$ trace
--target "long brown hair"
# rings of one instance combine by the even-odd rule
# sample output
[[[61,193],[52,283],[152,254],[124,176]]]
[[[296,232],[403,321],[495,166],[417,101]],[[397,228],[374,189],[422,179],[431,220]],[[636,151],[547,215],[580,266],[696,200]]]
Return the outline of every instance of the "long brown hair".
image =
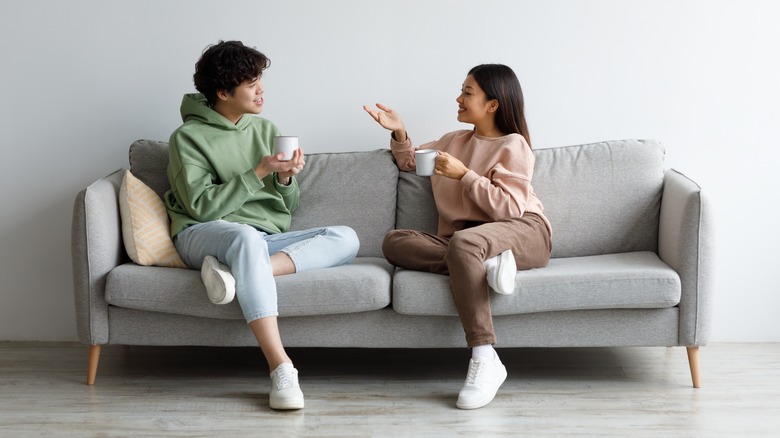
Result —
[[[469,71],[468,75],[472,76],[486,94],[488,100],[496,99],[499,104],[496,120],[497,128],[505,134],[517,133],[524,137],[530,147],[531,141],[524,113],[524,99],[519,80],[511,68],[501,64],[483,64],[474,67]]]

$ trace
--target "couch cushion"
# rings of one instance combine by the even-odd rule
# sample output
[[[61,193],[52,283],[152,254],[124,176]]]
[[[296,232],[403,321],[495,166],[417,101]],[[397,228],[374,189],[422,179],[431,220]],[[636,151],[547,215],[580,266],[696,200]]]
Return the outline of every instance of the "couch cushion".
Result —
[[[324,226],[343,225],[350,226],[356,231],[361,243],[358,256],[373,257],[382,257],[381,242],[387,232],[395,226],[396,192],[398,172],[389,150],[375,150],[364,152],[307,154],[304,171],[298,176],[301,193],[300,205],[293,215],[291,229],[298,230]],[[167,177],[168,145],[165,141],[139,140],[131,144],[129,155],[131,172],[161,197],[170,187]]]
[[[553,229],[553,257],[571,257],[639,251],[657,251],[659,214],[664,171],[663,166],[664,150],[661,144],[652,140],[624,140],[565,147],[535,150],[536,161],[533,182],[535,192],[542,202]],[[436,232],[438,217],[431,192],[429,179],[404,172],[399,180],[398,187],[397,227]]]
[[[129,157],[130,171],[140,180],[153,190],[162,199],[165,192],[170,189],[170,184],[167,177],[167,167],[169,160],[167,142],[148,140],[137,140],[129,147]]]
[[[672,307],[680,303],[681,285],[678,274],[651,252],[628,253],[557,259],[552,259],[546,268],[521,271],[517,272],[515,293],[511,295],[499,295],[491,291],[490,296],[493,316],[541,312],[592,309],[627,309]],[[458,315],[451,293],[449,276],[406,270],[398,270],[393,279],[393,307],[398,313],[409,315]]]
[[[392,268],[383,258],[358,258],[348,265],[276,277],[279,310],[280,316],[324,315],[350,313],[381,309],[390,305],[390,288]],[[244,319],[237,300],[227,305],[215,305],[210,303],[198,271],[157,267],[144,267],[129,263],[118,266],[109,273],[106,284],[106,301],[111,305],[133,309],[223,319]]]
[[[359,256],[374,257],[382,257],[381,245],[385,234],[394,227],[396,212],[396,190],[398,175],[398,168],[393,162],[389,150],[377,150],[366,152],[328,153],[307,155],[305,168],[299,176],[301,195],[299,207],[293,214],[291,228],[295,230],[332,225],[347,225],[355,230],[360,240]]]
[[[533,185],[536,193],[542,202],[553,229],[553,257],[572,257],[640,251],[657,252],[658,229],[664,172],[664,148],[660,143],[650,140],[624,140],[548,149],[535,150],[536,161]]]
[[[396,222],[396,229],[411,229],[436,234],[438,227],[438,212],[435,207],[430,177],[420,176],[413,172],[400,172],[398,183]]]

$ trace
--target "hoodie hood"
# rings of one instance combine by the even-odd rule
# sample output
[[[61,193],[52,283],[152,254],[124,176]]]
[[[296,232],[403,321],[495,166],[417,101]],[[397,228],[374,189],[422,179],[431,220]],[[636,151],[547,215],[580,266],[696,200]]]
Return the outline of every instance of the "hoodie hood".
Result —
[[[185,124],[190,121],[198,121],[205,124],[229,130],[244,130],[251,122],[251,115],[244,114],[235,125],[229,120],[214,110],[208,105],[208,101],[202,93],[185,94],[182,100],[180,111],[182,119]]]

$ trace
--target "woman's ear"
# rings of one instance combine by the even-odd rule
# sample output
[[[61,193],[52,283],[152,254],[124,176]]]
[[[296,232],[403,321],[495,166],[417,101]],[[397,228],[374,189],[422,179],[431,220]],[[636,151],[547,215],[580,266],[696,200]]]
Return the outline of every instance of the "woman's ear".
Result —
[[[488,112],[495,112],[497,111],[499,107],[499,103],[497,99],[491,99],[488,103]]]
[[[217,98],[223,101],[227,100],[227,96],[228,97],[230,93],[229,93],[225,90],[218,90],[216,93]]]

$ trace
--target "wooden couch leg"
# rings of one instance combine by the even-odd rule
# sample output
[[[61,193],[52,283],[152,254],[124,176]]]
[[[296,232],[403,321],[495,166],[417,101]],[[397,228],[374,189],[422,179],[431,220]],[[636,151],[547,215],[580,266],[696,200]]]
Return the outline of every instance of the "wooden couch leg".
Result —
[[[699,359],[699,347],[686,347],[691,375],[694,388],[700,388],[701,386],[700,366]]]
[[[95,381],[99,360],[101,349],[101,345],[90,345],[89,349],[88,358],[87,381],[87,385],[93,385]]]

